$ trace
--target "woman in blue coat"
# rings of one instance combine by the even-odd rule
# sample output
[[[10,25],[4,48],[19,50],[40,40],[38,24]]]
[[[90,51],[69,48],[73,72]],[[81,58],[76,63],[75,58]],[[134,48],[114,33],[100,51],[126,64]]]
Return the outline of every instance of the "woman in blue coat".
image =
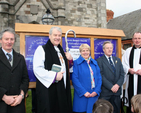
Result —
[[[101,91],[101,88],[102,80],[99,67],[96,61],[90,57],[90,46],[86,44],[82,44],[79,49],[81,54],[78,59],[74,61],[73,70],[72,78],[72,82],[74,87],[74,91],[73,108],[73,112],[76,113],[92,113],[93,104],[97,101]]]

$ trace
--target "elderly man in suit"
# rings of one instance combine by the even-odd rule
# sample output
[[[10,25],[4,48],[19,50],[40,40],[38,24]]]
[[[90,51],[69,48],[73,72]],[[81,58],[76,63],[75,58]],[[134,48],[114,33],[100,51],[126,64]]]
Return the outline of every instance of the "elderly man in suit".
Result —
[[[124,79],[124,73],[122,64],[120,59],[116,57],[112,56],[113,48],[113,44],[109,41],[107,41],[103,43],[103,47],[104,55],[101,57],[97,59],[98,64],[100,68],[102,79],[102,84],[100,98],[102,98],[109,101],[113,105],[114,109],[114,113],[120,113],[120,101],[121,87],[123,83]]]
[[[26,65],[24,57],[20,54],[14,51],[13,47],[15,40],[15,35],[16,37],[14,30],[11,28],[7,28],[3,30],[0,35],[0,42],[2,47],[0,49],[0,113],[25,113],[25,104],[24,97],[27,91],[29,82],[28,74]]]

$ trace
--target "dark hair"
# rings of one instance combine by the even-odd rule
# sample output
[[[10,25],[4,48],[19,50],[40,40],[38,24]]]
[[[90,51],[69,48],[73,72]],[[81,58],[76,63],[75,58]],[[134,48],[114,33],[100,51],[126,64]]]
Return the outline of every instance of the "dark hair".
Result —
[[[108,101],[103,99],[100,99],[97,101],[96,102],[93,106],[93,110],[92,113],[113,113],[113,108],[112,104]]]

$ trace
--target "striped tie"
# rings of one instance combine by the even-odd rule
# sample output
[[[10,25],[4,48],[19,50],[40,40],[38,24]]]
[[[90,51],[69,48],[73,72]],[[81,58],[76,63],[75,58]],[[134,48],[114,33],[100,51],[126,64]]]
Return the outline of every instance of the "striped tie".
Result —
[[[111,62],[111,57],[109,57],[109,61],[115,75],[116,70],[114,66],[112,60]]]
[[[8,55],[9,59],[8,60],[10,63],[12,60],[12,55],[8,53],[5,55]]]

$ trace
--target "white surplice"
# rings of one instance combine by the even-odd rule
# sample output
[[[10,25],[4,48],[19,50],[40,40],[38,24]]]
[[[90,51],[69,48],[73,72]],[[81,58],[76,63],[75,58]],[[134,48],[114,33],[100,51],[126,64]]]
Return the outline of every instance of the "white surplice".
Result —
[[[50,71],[44,68],[45,67],[44,64],[45,58],[45,54],[44,50],[42,46],[38,46],[38,47],[35,51],[33,59],[33,70],[35,75],[38,79],[45,87],[49,88],[50,86],[53,82],[55,78],[56,74],[56,72],[52,71]],[[63,58],[63,62],[62,63],[60,58],[60,62],[64,69],[65,71],[66,69],[65,63]],[[64,74],[63,73],[64,80],[64,84],[66,87],[66,70]],[[58,53],[58,58],[59,56],[59,54],[62,54],[60,53]]]
[[[129,78],[128,70],[130,69],[129,63],[129,59],[132,47],[131,47],[127,49],[124,54],[122,58],[122,61],[125,74],[125,78],[124,83],[126,82],[125,95],[125,96],[128,100],[128,92]],[[133,68],[135,68],[137,64],[138,66],[139,62],[140,54],[140,49],[138,48],[136,49],[134,49],[134,55],[133,64]],[[138,79],[138,75],[134,74],[134,87],[133,85],[134,89],[134,95],[138,94],[137,93],[137,89]],[[129,106],[129,103],[126,103],[128,104],[124,104],[127,106]]]

